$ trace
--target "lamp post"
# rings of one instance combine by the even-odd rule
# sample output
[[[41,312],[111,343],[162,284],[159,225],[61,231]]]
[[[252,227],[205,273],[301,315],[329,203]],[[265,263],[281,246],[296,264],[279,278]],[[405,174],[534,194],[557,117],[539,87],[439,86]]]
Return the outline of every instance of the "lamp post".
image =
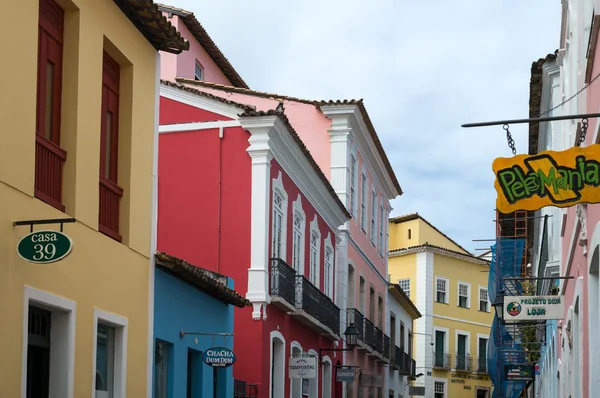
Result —
[[[319,363],[321,363],[322,353],[325,352],[333,352],[348,351],[352,351],[355,347],[357,345],[357,341],[360,334],[357,327],[351,322],[346,329],[344,333],[345,340],[346,342],[347,348],[341,348],[337,349],[333,348],[319,348]]]

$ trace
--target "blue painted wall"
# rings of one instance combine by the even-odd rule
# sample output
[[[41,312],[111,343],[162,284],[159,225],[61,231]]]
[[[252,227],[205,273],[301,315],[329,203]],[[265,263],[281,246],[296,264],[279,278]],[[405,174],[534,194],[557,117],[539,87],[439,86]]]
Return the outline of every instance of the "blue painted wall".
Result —
[[[226,304],[199,290],[183,281],[160,269],[155,268],[154,338],[170,344],[169,371],[169,398],[185,398],[187,389],[187,375],[188,349],[195,350],[196,358],[193,363],[201,374],[201,396],[195,388],[193,392],[193,398],[213,398],[213,368],[203,363],[200,356],[206,349],[216,346],[223,346],[233,349],[233,337],[198,335],[187,335],[181,339],[180,331],[212,333],[233,333],[233,316],[234,306]],[[231,398],[233,394],[233,367],[219,370],[219,382],[217,398]],[[233,288],[233,280],[228,278],[228,287]]]

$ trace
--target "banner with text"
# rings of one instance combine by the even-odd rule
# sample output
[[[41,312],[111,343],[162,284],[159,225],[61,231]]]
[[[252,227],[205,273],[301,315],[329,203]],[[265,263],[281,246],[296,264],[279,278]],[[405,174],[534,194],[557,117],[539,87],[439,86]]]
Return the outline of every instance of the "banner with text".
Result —
[[[564,318],[564,303],[563,296],[504,296],[504,312],[503,317],[505,322],[513,322],[531,320],[559,320]]]
[[[534,211],[546,206],[567,207],[580,203],[600,203],[600,145],[596,144],[585,147],[573,147],[562,152],[546,151],[533,155],[518,155],[511,158],[498,158],[494,160],[492,167],[496,177],[494,184],[497,192],[496,208],[503,213],[510,213],[517,210],[525,210]]]

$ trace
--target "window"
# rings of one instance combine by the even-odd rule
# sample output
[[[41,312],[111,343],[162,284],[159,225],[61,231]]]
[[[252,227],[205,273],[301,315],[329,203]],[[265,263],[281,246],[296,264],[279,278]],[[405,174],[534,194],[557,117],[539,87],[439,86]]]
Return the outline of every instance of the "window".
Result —
[[[390,331],[389,335],[390,339],[390,344],[391,348],[390,350],[392,364],[395,357],[396,335],[396,319],[395,314],[393,314],[390,310],[389,327]],[[401,327],[401,332],[402,330],[402,325]]]
[[[278,192],[274,190],[273,199],[273,213],[272,220],[273,218],[272,233],[272,258],[281,258],[282,254],[282,243],[283,233],[282,229],[283,211],[283,200],[282,195]]]
[[[312,284],[318,287],[318,275],[320,267],[319,264],[319,255],[320,237],[318,232],[314,230],[311,230],[310,243],[310,280]]]
[[[372,190],[371,205],[371,226],[370,235],[371,243],[376,246],[376,235],[377,227],[376,229],[377,211],[377,199],[376,192]]]
[[[435,332],[435,351],[434,366],[440,368],[445,368],[449,367],[447,361],[445,342],[446,340],[446,332],[437,330]]]
[[[398,283],[400,288],[403,290],[406,295],[410,297],[410,279],[400,279]]]
[[[65,209],[62,203],[62,172],[63,164],[66,159],[66,152],[60,146],[62,83],[62,64],[64,12],[54,0],[40,0],[39,16],[37,88],[35,177],[34,195],[39,199],[62,211]]]
[[[385,245],[384,236],[384,232],[387,225],[387,222],[383,205],[381,205],[380,208],[380,218],[379,233],[378,248],[379,246],[380,255],[383,256]]]
[[[448,280],[445,278],[440,277],[436,277],[436,301],[439,303],[448,303],[448,292],[447,290]]]
[[[199,81],[203,80],[203,68],[201,64],[196,59],[195,64],[195,69],[194,80],[198,80]]]
[[[365,280],[363,276],[359,276],[359,310],[364,316],[366,309],[366,284]]]
[[[356,159],[354,155],[350,155],[350,209],[350,213],[354,216],[356,216],[356,185],[357,181],[356,177],[357,171],[357,163]]]
[[[403,352],[406,352],[404,351],[405,347],[405,337],[404,339],[405,331],[405,326],[403,322],[400,322],[400,347]]]
[[[412,357],[413,337],[413,335],[412,331],[410,331],[409,329],[408,336],[408,353],[409,357],[413,358]]]
[[[469,302],[469,291],[470,285],[465,283],[460,283],[459,281],[458,288],[458,306],[464,308],[468,308],[470,307]]]
[[[487,349],[488,339],[486,338],[479,337],[478,342],[478,369],[476,369],[480,372],[487,372]]]
[[[411,234],[412,236],[411,229],[408,229],[408,237],[409,241],[412,237]]]
[[[332,247],[326,244],[325,251],[324,277],[324,292],[328,297],[332,298],[332,281],[334,254]]]
[[[102,323],[98,323],[97,328],[96,351],[96,363],[95,386],[95,398],[114,398],[114,374],[115,352],[115,332],[114,328]]]
[[[155,363],[154,386],[154,398],[168,398],[170,389],[169,382],[169,360],[171,348],[171,345],[160,340],[156,340],[155,349]]]
[[[100,171],[100,180],[99,201],[100,205],[99,218],[99,231],[118,241],[122,241],[119,232],[119,208],[120,200],[123,195],[123,189],[118,186],[118,159],[119,117],[119,81],[120,69],[118,64],[105,52],[103,58],[102,100],[101,119]]]
[[[300,273],[303,266],[301,259],[304,248],[304,227],[302,218],[299,213],[294,213],[293,225],[292,258],[292,266],[296,272]]]
[[[383,330],[384,312],[384,308],[383,299],[380,295],[378,298],[378,327]]]
[[[480,286],[479,291],[479,311],[486,312],[490,312],[488,296],[488,289],[486,288],[481,288]]]
[[[457,345],[456,368],[458,370],[470,370],[470,365],[468,362],[468,335],[458,334],[457,337]]]
[[[362,175],[361,186],[361,221],[360,223],[362,230],[366,232],[366,216],[367,194],[367,178],[365,173],[363,171]]]
[[[444,398],[445,396],[445,384],[444,382],[436,381],[434,383],[434,398]]]
[[[375,299],[375,291],[373,287],[370,287],[370,303],[369,314],[368,318],[372,321],[376,320],[375,319],[375,312],[376,308]]]

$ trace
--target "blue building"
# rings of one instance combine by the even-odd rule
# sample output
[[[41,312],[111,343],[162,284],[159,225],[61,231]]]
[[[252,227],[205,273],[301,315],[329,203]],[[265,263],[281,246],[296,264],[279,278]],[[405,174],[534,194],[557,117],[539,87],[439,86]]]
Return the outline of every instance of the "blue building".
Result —
[[[155,345],[153,398],[216,398],[233,397],[233,370],[231,366],[223,368],[212,367],[204,363],[203,354],[212,347],[225,347],[233,350],[234,306],[244,307],[250,304],[247,300],[233,289],[233,279],[195,266],[164,253],[157,253],[155,273],[154,333]]]

